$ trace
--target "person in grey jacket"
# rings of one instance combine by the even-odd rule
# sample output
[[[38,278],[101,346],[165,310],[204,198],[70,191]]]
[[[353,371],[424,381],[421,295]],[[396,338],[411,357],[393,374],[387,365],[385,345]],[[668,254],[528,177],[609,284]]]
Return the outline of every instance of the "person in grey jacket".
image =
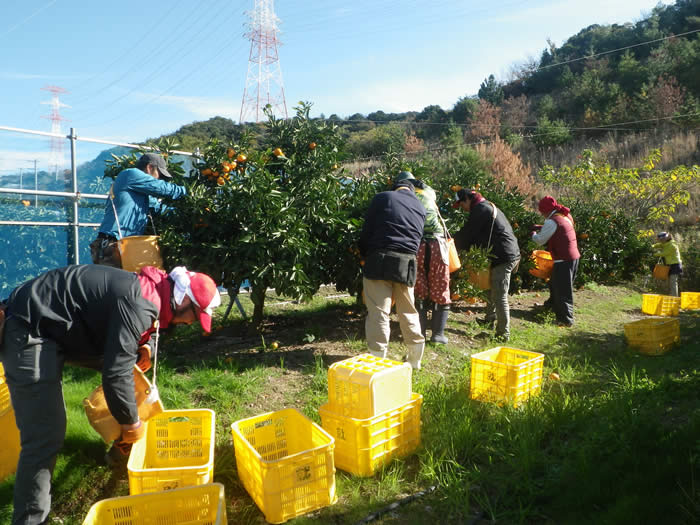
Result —
[[[490,250],[490,261],[490,296],[487,305],[485,322],[490,323],[495,322],[495,333],[497,338],[504,342],[509,340],[510,332],[510,321],[508,295],[511,274],[517,270],[520,260],[520,250],[510,223],[501,210],[487,200],[476,190],[460,189],[453,207],[469,212],[469,217],[465,225],[454,236],[456,249],[465,250],[473,245]]]

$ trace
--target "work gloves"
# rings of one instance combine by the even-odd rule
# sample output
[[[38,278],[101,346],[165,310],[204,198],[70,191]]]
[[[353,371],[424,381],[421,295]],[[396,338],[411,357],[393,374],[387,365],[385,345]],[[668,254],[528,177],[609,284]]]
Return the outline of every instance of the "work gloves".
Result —
[[[147,371],[152,367],[151,360],[151,350],[149,344],[145,344],[138,347],[137,353],[137,359],[136,364],[143,373]]]

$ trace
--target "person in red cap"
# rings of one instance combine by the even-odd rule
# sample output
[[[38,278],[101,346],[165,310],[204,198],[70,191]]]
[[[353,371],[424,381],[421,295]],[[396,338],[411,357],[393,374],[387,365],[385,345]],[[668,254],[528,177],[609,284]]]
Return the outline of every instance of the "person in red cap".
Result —
[[[510,334],[510,320],[508,296],[511,274],[517,270],[521,256],[519,247],[511,225],[503,212],[474,189],[459,189],[453,207],[470,213],[466,223],[454,236],[455,245],[458,250],[465,250],[473,245],[490,250],[490,295],[487,302],[485,322],[490,325],[495,323],[495,337],[502,342],[508,341]]]
[[[64,362],[101,370],[104,395],[111,414],[121,425],[121,435],[115,444],[125,457],[130,445],[143,437],[145,429],[138,416],[133,375],[134,365],[138,363],[143,370],[150,368],[150,338],[155,333],[157,320],[160,328],[178,324],[190,324],[198,319],[203,329],[210,332],[212,311],[221,303],[219,293],[213,280],[207,275],[176,268],[170,274],[153,267],[145,267],[137,274],[102,265],[74,265],[49,271],[21,285],[12,292],[6,305],[3,335],[0,345],[0,353],[21,439],[21,448],[15,481],[13,524],[45,523],[51,507],[51,478],[56,459],[65,439],[66,411],[62,388],[62,377]]]
[[[540,230],[533,232],[532,238],[534,242],[540,245],[547,244],[548,250],[551,254],[554,261],[554,267],[549,281],[550,295],[549,301],[555,313],[558,324],[565,326],[572,326],[574,322],[573,295],[573,284],[576,277],[580,256],[577,243],[574,221],[570,213],[570,209],[560,204],[551,196],[546,196],[540,200],[538,207],[540,212],[546,219],[541,227],[535,227]]]

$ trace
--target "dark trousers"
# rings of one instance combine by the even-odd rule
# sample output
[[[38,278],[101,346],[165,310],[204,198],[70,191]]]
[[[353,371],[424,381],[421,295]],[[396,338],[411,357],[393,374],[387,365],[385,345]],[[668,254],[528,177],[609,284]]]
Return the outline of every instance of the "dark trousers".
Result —
[[[20,435],[21,449],[15,479],[13,525],[37,525],[46,523],[51,505],[51,478],[58,454],[64,443],[66,427],[66,412],[62,389],[62,374],[64,362],[64,354],[58,344],[49,339],[33,336],[27,324],[15,318],[9,318],[5,323],[4,347],[1,355],[11,399]]]
[[[579,263],[578,259],[575,260],[567,261],[555,262],[551,278],[549,283],[551,292],[552,306],[556,315],[557,321],[571,325],[574,321],[573,294],[573,284],[576,276]]]

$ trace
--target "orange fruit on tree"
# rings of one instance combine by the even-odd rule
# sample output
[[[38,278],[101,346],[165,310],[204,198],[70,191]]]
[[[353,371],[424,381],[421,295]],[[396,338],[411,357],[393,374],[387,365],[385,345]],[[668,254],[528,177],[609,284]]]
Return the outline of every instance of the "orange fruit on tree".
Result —
[[[229,159],[232,159],[236,154],[235,150],[232,148],[228,148],[227,151],[227,155]]]
[[[225,173],[228,173],[231,169],[230,165],[228,163],[224,163],[222,166],[221,170]]]
[[[201,173],[204,176],[208,176],[212,174],[212,170],[210,168],[206,168],[202,170]]]
[[[225,184],[225,180],[222,176],[218,177],[216,181],[219,186],[220,184],[220,186]]]
[[[315,142],[311,142],[309,145],[309,149],[314,150],[316,148],[317,144]]]
[[[233,170],[237,167],[237,163],[236,161],[232,161],[229,163],[231,170]]]
[[[583,233],[580,235],[581,239],[586,239],[590,236],[586,233]]]
[[[247,159],[246,155],[242,154],[239,154],[236,159],[237,163],[242,164],[240,163],[245,163]]]
[[[282,149],[278,147],[274,149],[273,150],[273,155],[277,157],[282,156],[284,156]]]
[[[452,185],[450,188],[450,190],[454,192],[458,192],[462,187],[458,185]]]

